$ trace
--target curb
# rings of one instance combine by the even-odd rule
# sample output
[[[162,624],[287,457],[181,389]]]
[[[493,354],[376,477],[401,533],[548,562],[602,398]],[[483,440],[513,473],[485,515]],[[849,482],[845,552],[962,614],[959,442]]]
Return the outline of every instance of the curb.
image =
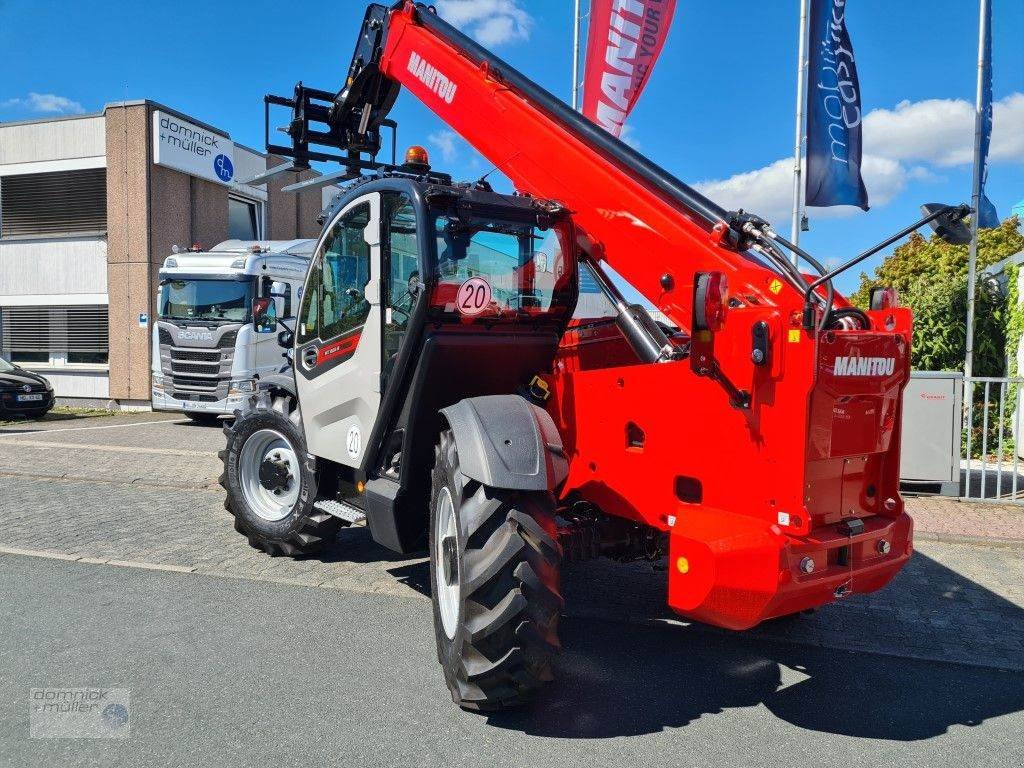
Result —
[[[925,541],[958,545],[991,547],[1017,549],[1024,549],[1024,539],[1001,538],[940,533],[927,531],[915,530],[912,537],[916,541]]]

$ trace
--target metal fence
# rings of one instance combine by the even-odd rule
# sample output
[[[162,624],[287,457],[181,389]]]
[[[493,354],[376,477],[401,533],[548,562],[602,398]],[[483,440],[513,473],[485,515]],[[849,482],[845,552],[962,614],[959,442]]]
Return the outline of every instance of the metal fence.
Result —
[[[1024,504],[1024,462],[1021,457],[1024,447],[1021,437],[1023,377],[974,377],[964,381],[963,437],[960,457],[962,498],[978,502]]]

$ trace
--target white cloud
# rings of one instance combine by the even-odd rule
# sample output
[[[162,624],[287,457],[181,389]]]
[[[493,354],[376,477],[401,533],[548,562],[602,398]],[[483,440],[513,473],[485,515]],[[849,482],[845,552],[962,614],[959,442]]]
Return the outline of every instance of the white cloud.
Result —
[[[901,102],[893,110],[875,109],[865,117],[863,132],[865,146],[862,171],[872,208],[885,206],[903,191],[909,181],[934,182],[942,180],[928,165],[947,167],[970,164],[973,160],[974,107],[966,101],[933,99],[919,102]],[[696,184],[697,189],[728,209],[742,208],[756,213],[779,225],[791,216],[793,160],[785,157],[761,168],[724,179],[707,180]],[[994,104],[993,132],[989,163],[1024,162],[1024,93],[1014,93]],[[813,209],[816,217],[847,217],[860,209],[850,206]]]
[[[451,24],[478,40],[483,46],[494,47],[507,43],[525,41],[529,39],[534,22],[530,14],[519,5],[519,0],[437,0],[436,5],[439,15]]]
[[[779,226],[791,217],[793,173],[793,159],[785,158],[759,169],[735,175],[727,179],[703,181],[695,185],[698,190],[730,211],[740,208],[760,215]],[[867,155],[862,161],[862,173],[872,207],[884,206],[893,200],[905,187],[909,178],[918,178],[895,160]],[[860,210],[853,206],[839,206],[830,208],[813,209],[816,217],[846,217]]]
[[[451,163],[456,157],[458,153],[456,143],[457,137],[455,133],[449,130],[440,130],[428,135],[428,141],[438,148],[443,160],[447,163]]]
[[[636,150],[640,150],[641,144],[639,140],[635,138],[633,126],[627,123],[623,125],[619,138],[625,143]]]
[[[68,98],[54,94],[45,94],[30,92],[26,98],[13,98],[0,103],[3,108],[20,108],[33,112],[49,114],[65,113],[70,114],[80,114],[86,112],[81,104]]]
[[[932,99],[918,102],[901,101],[893,110],[875,109],[867,115],[864,122],[865,152],[898,160],[923,161],[944,167],[971,164],[973,160],[973,145],[975,114],[973,105],[965,100]],[[1024,93],[1014,93],[993,104],[993,132],[989,158],[991,162],[1024,162]]]

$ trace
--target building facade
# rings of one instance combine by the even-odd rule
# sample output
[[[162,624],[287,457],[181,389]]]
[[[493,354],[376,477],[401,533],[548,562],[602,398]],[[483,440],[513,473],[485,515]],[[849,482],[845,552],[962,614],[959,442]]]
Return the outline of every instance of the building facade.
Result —
[[[281,192],[281,187],[316,175],[311,171],[286,173],[257,188],[244,183],[283,161],[232,142],[229,133],[150,100],[108,104],[101,113],[62,118],[0,124],[0,356],[49,377],[59,397],[115,402],[124,407],[146,407],[150,394],[150,318],[154,317],[159,267],[174,248],[211,247],[226,239],[288,239],[319,236],[318,215],[338,189],[326,186],[298,194]]]

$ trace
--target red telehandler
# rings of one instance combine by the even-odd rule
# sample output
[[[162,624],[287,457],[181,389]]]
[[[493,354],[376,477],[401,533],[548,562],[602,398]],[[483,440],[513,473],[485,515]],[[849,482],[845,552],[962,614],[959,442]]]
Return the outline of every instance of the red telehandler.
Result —
[[[311,553],[363,515],[375,541],[399,553],[429,547],[437,651],[452,698],[466,709],[492,709],[526,702],[551,675],[558,639],[560,564],[596,557],[668,559],[668,604],[677,613],[736,631],[886,585],[912,555],[912,522],[904,510],[898,479],[902,391],[909,375],[911,316],[882,290],[866,312],[852,306],[831,288],[833,276],[929,222],[947,239],[963,238],[966,207],[926,206],[924,219],[830,273],[755,215],[724,210],[587,120],[420,4],[370,5],[344,87],[337,93],[297,86],[292,97],[266,97],[268,152],[292,158],[289,168],[306,168],[311,161],[338,161],[349,184],[330,210],[305,284],[295,330],[278,335],[294,361],[284,374],[262,378],[251,408],[237,414],[222,455],[228,509],[251,544],[275,556]],[[400,165],[377,162],[389,111],[403,86],[512,180],[516,194],[496,194],[485,180],[461,184],[430,168],[423,149],[413,148]],[[290,147],[270,143],[270,106],[290,107]],[[643,307],[626,302],[610,276],[612,269],[669,319],[658,323]],[[254,324],[263,333],[277,329],[276,298],[269,294],[254,301]]]

